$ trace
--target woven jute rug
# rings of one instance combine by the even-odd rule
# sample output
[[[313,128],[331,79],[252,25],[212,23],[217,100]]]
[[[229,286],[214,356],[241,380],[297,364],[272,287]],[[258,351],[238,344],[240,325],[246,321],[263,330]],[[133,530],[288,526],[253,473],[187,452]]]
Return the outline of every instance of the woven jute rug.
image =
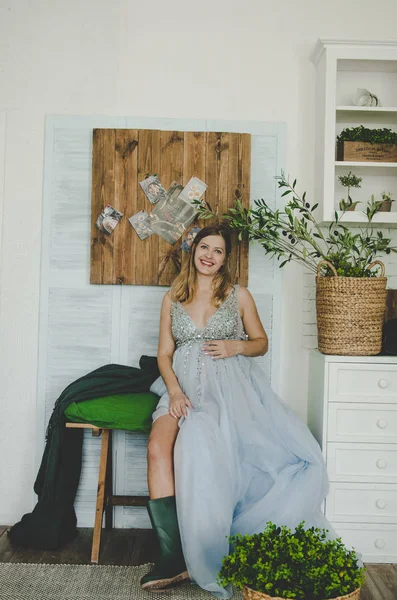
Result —
[[[14,563],[0,563],[0,600],[168,600],[214,600],[214,596],[203,590],[196,584],[185,584],[181,587],[171,591],[159,593],[151,593],[141,590],[139,583],[141,577],[150,570],[151,564],[135,566],[69,565],[31,564]],[[242,596],[239,591],[234,591],[233,600],[241,600]]]

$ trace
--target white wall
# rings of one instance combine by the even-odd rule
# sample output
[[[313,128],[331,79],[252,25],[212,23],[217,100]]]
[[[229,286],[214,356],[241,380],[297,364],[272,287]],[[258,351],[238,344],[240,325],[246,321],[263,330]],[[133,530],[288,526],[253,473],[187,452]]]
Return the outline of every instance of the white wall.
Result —
[[[129,0],[95,0],[61,2],[57,0],[2,0],[0,6],[0,311],[1,416],[0,421],[0,523],[12,523],[33,506],[32,486],[35,474],[36,390],[44,124],[45,114],[70,114],[137,115],[171,117],[271,120],[287,122],[287,169],[310,197],[313,179],[314,67],[308,58],[318,38],[396,39],[397,5],[394,0],[334,0],[328,3],[317,0],[280,0],[273,2],[266,0],[201,0],[195,3],[180,0],[136,2]],[[307,351],[302,348],[303,276],[299,267],[289,265],[284,277],[282,395],[305,419],[307,383]]]

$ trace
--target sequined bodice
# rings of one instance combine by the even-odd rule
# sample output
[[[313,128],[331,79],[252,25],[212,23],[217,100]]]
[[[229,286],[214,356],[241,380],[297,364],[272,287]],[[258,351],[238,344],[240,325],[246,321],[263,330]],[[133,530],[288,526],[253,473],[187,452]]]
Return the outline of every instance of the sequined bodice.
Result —
[[[183,306],[178,302],[173,301],[171,306],[172,328],[172,333],[177,347],[190,342],[214,339],[246,339],[246,336],[239,312],[238,303],[238,286],[234,285],[232,291],[223,303],[210,318],[205,327],[201,328],[196,327],[192,319],[185,310]]]

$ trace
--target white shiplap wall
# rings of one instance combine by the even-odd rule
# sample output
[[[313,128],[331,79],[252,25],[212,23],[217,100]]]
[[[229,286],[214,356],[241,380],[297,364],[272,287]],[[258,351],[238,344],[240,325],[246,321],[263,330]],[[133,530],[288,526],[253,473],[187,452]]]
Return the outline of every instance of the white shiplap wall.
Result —
[[[6,136],[6,110],[0,110],[0,282],[1,284],[2,262],[2,253],[3,247],[2,245],[3,231],[4,198],[5,172]],[[2,307],[0,303],[0,312]]]
[[[160,305],[167,287],[89,285],[90,250],[91,170],[92,130],[97,127],[144,128],[246,132],[252,134],[251,198],[264,198],[273,206],[280,201],[275,176],[284,167],[285,125],[274,123],[109,117],[55,116],[47,118],[46,131],[40,307],[40,325],[38,395],[38,432],[37,465],[42,455],[45,429],[55,400],[68,384],[90,371],[110,362],[137,366],[141,354],[155,355],[157,348]],[[281,272],[265,254],[259,245],[253,243],[250,247],[249,270],[249,289],[253,294],[270,341],[270,352],[264,357],[258,358],[277,393],[279,389],[279,359],[281,296]],[[114,483],[117,494],[146,493],[146,435],[119,431],[114,437]],[[82,475],[75,505],[80,526],[93,526],[100,441],[87,433],[84,442]],[[116,512],[115,527],[150,527],[146,509],[121,507]]]

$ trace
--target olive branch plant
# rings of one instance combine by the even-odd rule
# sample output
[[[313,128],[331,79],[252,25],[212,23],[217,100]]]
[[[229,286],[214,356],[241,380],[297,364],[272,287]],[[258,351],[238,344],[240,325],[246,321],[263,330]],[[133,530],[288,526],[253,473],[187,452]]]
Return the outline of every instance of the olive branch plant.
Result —
[[[338,177],[340,182],[343,187],[347,187],[347,201],[343,198],[339,201],[339,206],[342,211],[349,209],[354,209],[357,204],[359,204],[359,201],[353,202],[353,201],[350,195],[350,188],[360,188],[361,186],[362,178],[355,175],[350,171],[347,175],[342,175]]]
[[[297,179],[291,184],[282,169],[280,175],[275,176],[280,188],[286,188],[280,197],[291,196],[283,208],[271,209],[264,199],[256,199],[250,208],[243,207],[239,194],[235,197],[233,206],[223,216],[229,227],[237,231],[239,240],[247,236],[249,241],[257,241],[271,257],[277,257],[277,260],[283,259],[278,267],[283,268],[288,262],[295,261],[316,273],[319,260],[325,260],[331,263],[339,276],[352,277],[375,277],[377,273],[367,268],[377,256],[397,252],[397,247],[391,245],[391,238],[385,237],[382,231],[375,231],[369,227],[352,230],[341,222],[336,210],[335,220],[325,226],[320,226],[314,215],[318,203],[311,205],[306,198],[306,190],[301,196],[296,189]],[[206,219],[214,217],[219,221],[219,216],[212,209],[207,201],[193,201],[198,209],[198,218]],[[369,224],[380,208],[380,203],[369,202],[365,213]],[[331,267],[325,266],[325,275],[332,275]]]

